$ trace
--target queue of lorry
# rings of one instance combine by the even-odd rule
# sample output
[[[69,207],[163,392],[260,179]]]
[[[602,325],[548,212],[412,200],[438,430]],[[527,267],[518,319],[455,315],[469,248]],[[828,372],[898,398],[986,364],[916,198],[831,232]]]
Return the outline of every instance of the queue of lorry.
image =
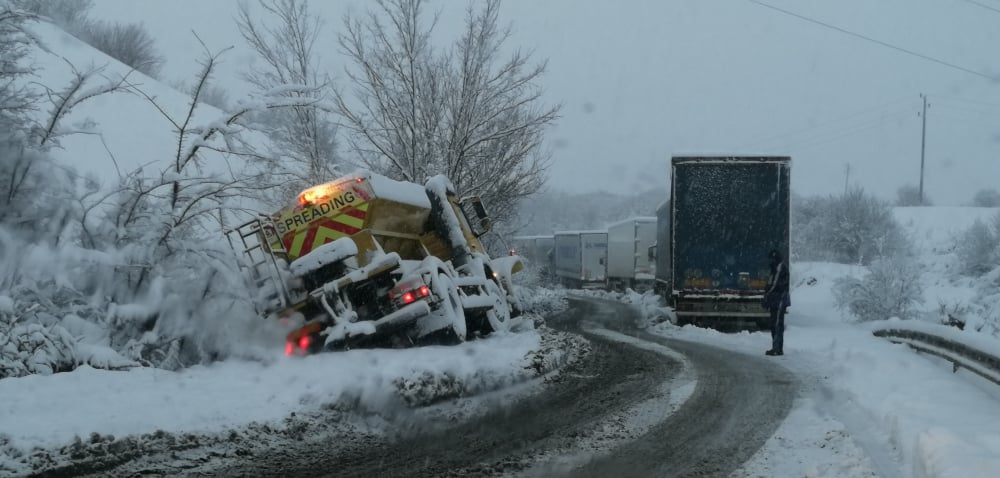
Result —
[[[678,156],[671,159],[670,194],[656,210],[656,217],[635,217],[612,224],[602,230],[576,231],[556,231],[550,236],[515,236],[513,250],[551,281],[569,288],[597,288],[620,291],[627,289],[642,291],[652,289],[674,310],[678,323],[749,323],[767,327],[768,313],[760,305],[769,276],[767,254],[775,249],[784,257],[789,257],[790,158],[781,156]]]

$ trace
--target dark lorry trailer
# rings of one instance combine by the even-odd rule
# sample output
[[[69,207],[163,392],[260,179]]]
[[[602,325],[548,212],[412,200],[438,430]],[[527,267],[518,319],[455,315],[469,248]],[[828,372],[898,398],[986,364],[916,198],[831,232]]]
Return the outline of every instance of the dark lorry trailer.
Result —
[[[694,322],[733,323],[752,322],[763,328],[768,327],[769,312],[760,306],[769,275],[768,252],[777,249],[786,260],[789,256],[790,158],[782,156],[683,156],[672,158],[671,191],[669,198],[657,211],[656,290],[663,294],[676,313],[678,325]]]
[[[605,263],[607,256],[607,245],[608,235],[606,231],[594,230],[592,231],[560,231],[554,233],[555,257],[555,272],[561,283],[567,287],[579,288],[588,287],[605,287]]]

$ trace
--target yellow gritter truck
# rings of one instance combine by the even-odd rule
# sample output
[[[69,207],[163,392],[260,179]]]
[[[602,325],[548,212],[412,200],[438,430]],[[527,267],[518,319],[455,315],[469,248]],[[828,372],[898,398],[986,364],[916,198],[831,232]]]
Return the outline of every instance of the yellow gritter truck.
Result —
[[[517,256],[490,258],[479,239],[493,225],[479,197],[458,198],[449,180],[442,175],[429,179],[425,185],[397,181],[369,172],[361,172],[304,190],[293,203],[271,215],[258,217],[227,232],[229,242],[239,254],[241,268],[255,294],[254,304],[260,316],[294,322],[294,330],[286,337],[285,354],[300,355],[324,350],[371,346],[403,346],[432,341],[461,341],[473,336],[508,330],[518,308],[509,278],[523,266]]]

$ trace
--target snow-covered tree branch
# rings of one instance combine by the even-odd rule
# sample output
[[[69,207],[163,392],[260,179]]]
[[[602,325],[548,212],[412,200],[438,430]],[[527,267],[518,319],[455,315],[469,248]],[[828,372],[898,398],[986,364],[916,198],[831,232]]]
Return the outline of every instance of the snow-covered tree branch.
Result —
[[[244,73],[245,79],[261,93],[302,101],[298,105],[281,109],[274,109],[257,118],[265,124],[274,145],[270,152],[275,161],[272,169],[284,174],[280,195],[282,200],[290,198],[307,186],[328,181],[338,176],[337,168],[338,158],[336,139],[336,126],[319,102],[325,98],[330,85],[329,79],[322,72],[315,47],[324,22],[320,17],[309,11],[308,4],[301,0],[260,0],[257,5],[265,14],[265,20],[254,14],[246,1],[240,4],[237,20],[237,25],[245,41],[255,51],[262,66],[253,67]],[[299,85],[295,89],[288,85]]]

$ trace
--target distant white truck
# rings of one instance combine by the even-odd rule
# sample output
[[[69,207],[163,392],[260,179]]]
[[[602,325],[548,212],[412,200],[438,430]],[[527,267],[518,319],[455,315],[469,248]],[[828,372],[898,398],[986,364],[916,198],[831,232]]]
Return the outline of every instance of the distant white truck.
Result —
[[[655,278],[655,261],[650,255],[649,251],[657,239],[657,217],[634,217],[609,226],[607,231],[608,245],[606,267],[606,281],[608,290],[619,290],[623,291],[627,288],[643,291],[652,288]]]
[[[554,233],[556,275],[565,286],[574,288],[593,287],[604,287],[606,278],[605,263],[607,255],[607,248],[608,232],[601,230],[591,231],[562,231]]]

